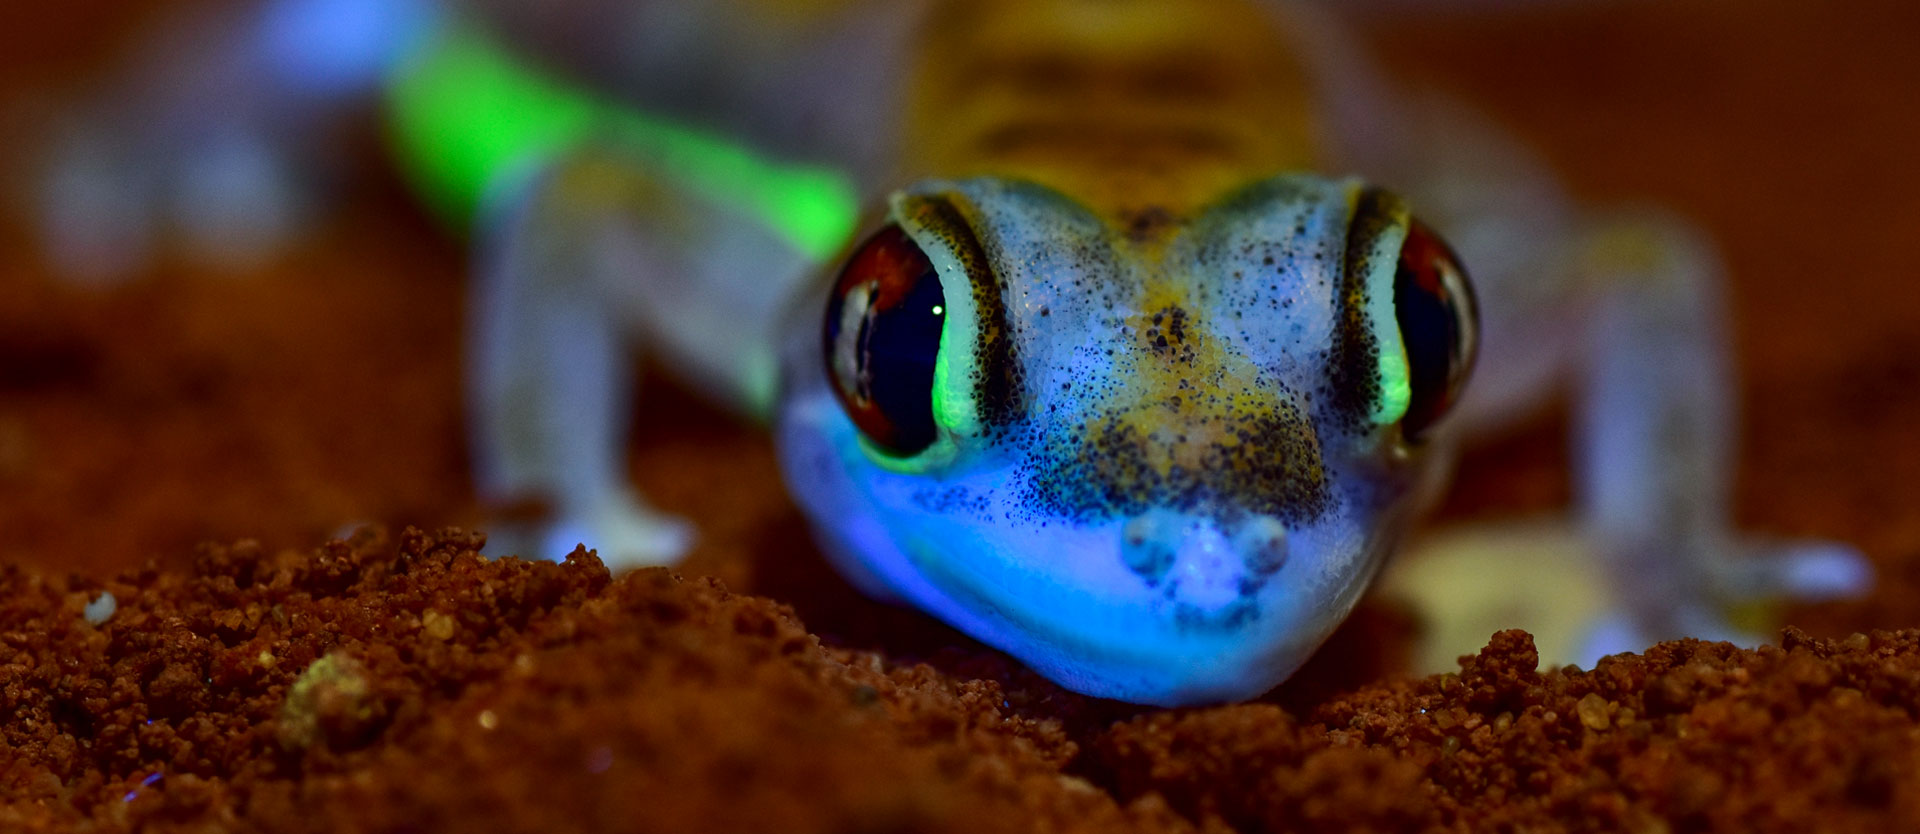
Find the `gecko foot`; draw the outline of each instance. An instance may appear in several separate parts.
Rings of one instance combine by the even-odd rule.
[[[1762,643],[1779,627],[1779,607],[1784,604],[1817,602],[1861,596],[1873,587],[1873,570],[1867,559],[1850,545],[1818,540],[1777,540],[1743,537],[1730,543],[1724,551],[1699,558],[1704,576],[1699,589],[1677,593],[1660,593],[1655,589],[1620,588],[1613,608],[1595,622],[1580,653],[1587,666],[1608,654],[1639,651],[1660,640],[1684,637],[1731,642],[1748,648]]]
[[[1820,540],[1750,540],[1743,543],[1737,557],[1722,559],[1714,566],[1719,594],[1732,599],[1783,599],[1802,602],[1813,602],[1861,596],[1871,589],[1874,578],[1872,564],[1855,549],[1845,544]]]
[[[564,559],[579,544],[595,551],[604,564],[615,574],[641,567],[675,564],[692,548],[696,529],[687,520],[649,508],[634,495],[619,495],[595,503],[582,512],[566,513],[551,521],[496,524],[490,532],[487,550],[489,556],[516,555],[523,558]]]
[[[62,276],[73,283],[102,285],[125,280],[148,268],[160,253],[173,246],[202,264],[226,271],[245,272],[259,266],[297,237],[313,216],[320,196],[300,172],[307,166],[285,139],[248,126],[231,126],[190,142],[160,134],[125,115],[116,113],[81,122],[48,140],[30,195],[46,255]]]
[[[1862,555],[1844,544],[1808,540],[1790,541],[1742,538],[1723,551],[1704,560],[1705,578],[1693,583],[1672,582],[1650,587],[1610,578],[1596,542],[1563,518],[1488,524],[1429,533],[1389,567],[1381,588],[1410,607],[1423,623],[1424,633],[1414,653],[1417,672],[1441,672],[1454,670],[1456,657],[1476,651],[1495,630],[1519,627],[1533,633],[1544,665],[1576,664],[1589,669],[1604,655],[1641,651],[1661,640],[1686,637],[1758,646],[1777,628],[1781,602],[1812,602],[1857,596],[1871,589],[1872,567]]]

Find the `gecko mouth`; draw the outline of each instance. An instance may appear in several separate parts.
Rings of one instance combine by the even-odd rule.
[[[966,610],[989,611],[1012,631],[1079,653],[1117,658],[1137,656],[1143,663],[1174,655],[1196,661],[1215,651],[1226,653],[1246,640],[1250,631],[1264,631],[1280,623],[1265,623],[1275,609],[1262,604],[1283,565],[1266,564],[1243,553],[1239,547],[1182,547],[1177,542],[1157,576],[1149,578],[1137,570],[1108,577],[1131,576],[1106,593],[1084,586],[1064,595],[1058,587],[1038,587],[1032,576],[1018,569],[1018,560],[956,560],[944,554],[909,548],[910,560],[923,577],[954,604]],[[1216,533],[1219,545],[1229,543]]]

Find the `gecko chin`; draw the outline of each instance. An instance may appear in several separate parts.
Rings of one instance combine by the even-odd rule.
[[[1366,532],[1394,528],[1340,500],[1310,523],[1284,524],[1276,518],[1239,512],[1211,513],[1156,506],[1131,515],[1080,519],[1034,511],[1021,484],[1030,476],[1018,466],[985,466],[948,474],[937,486],[913,475],[875,470],[843,427],[831,399],[791,398],[781,428],[782,460],[802,507],[815,519],[818,541],[837,566],[872,595],[907,602],[1014,656],[1067,689],[1098,697],[1169,706],[1225,702],[1259,696],[1292,673],[1348,614],[1390,545]]]

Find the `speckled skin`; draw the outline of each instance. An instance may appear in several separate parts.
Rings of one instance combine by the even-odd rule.
[[[1356,208],[1380,206],[1358,182],[1289,174],[1250,185],[1146,237],[1045,186],[1002,177],[922,182],[896,195],[891,214],[941,267],[950,307],[936,407],[944,433],[932,449],[897,461],[862,442],[831,396],[817,350],[796,337],[778,433],[788,475],[836,560],[884,591],[931,611],[1079,691],[1167,704],[1227,700],[1260,694],[1295,668],[1346,615],[1404,525],[1429,449],[1401,442],[1393,414],[1378,422],[1379,384],[1347,385],[1349,373],[1400,352],[1396,329],[1368,317],[1367,296],[1391,287],[1395,262],[1350,239]],[[1384,250],[1397,253],[1407,214],[1398,209],[1379,224]]]

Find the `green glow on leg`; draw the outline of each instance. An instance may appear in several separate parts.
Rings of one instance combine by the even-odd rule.
[[[388,102],[395,153],[433,207],[452,222],[470,222],[492,185],[504,175],[593,139],[611,142],[648,161],[663,178],[695,194],[758,219],[808,257],[822,261],[836,253],[853,229],[859,208],[856,193],[847,178],[827,168],[774,162],[723,136],[630,108],[569,85],[520,61],[480,32],[455,24],[432,38],[402,65],[389,87]]]

